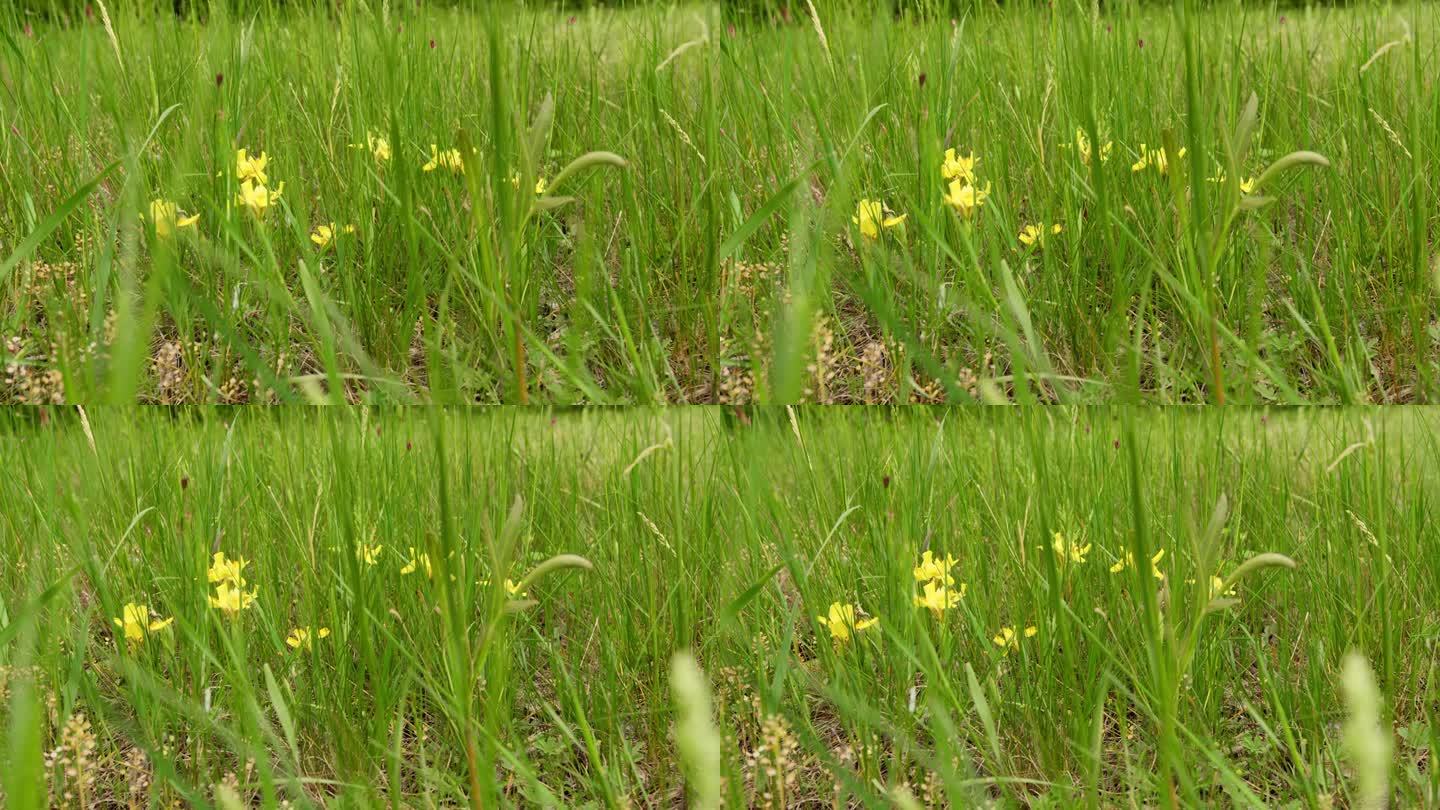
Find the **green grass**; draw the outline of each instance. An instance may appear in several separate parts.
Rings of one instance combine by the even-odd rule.
[[[576,13],[505,7],[493,14],[356,3],[343,14],[297,8],[182,20],[111,2],[109,35],[98,14],[66,28],[0,11],[0,89],[6,124],[0,131],[0,309],[5,401],[250,402],[326,397],[389,402],[893,402],[950,400],[1287,402],[1432,401],[1440,390],[1433,249],[1440,149],[1433,5],[1360,3],[1341,9],[1139,7],[1133,4],[979,7],[954,19],[892,15],[871,4],[820,3],[818,19],[731,15],[701,4]],[[261,224],[234,204],[236,149],[268,153],[270,182],[286,189]],[[939,169],[945,148],[979,155],[977,183],[992,193],[972,220],[945,206]],[[851,223],[860,199],[881,200],[906,222],[871,242]],[[166,241],[141,216],[158,197],[201,219]],[[1298,149],[1324,156],[1272,176],[1243,203],[1238,183]],[[532,186],[595,150],[612,154],[536,198]],[[422,171],[431,144],[462,150],[466,174]],[[1168,148],[1169,172],[1131,170],[1141,144]],[[1075,131],[1114,145],[1110,161],[1081,161]],[[1062,225],[1038,250],[1016,240],[1025,224]],[[317,224],[355,225],[322,250],[307,238]],[[393,157],[379,165],[363,144],[369,131],[388,140]]]
[[[722,411],[180,411],[1,412],[0,657],[5,686],[6,807],[43,806],[46,789],[142,806],[195,805],[480,806],[674,806],[717,782],[725,806],[902,806],[901,785],[923,805],[1372,806],[1375,795],[1410,808],[1440,803],[1437,656],[1440,553],[1433,533],[1440,486],[1434,412],[1122,412],[1065,408],[1003,415],[963,410],[751,410],[735,421]],[[951,573],[966,595],[938,617],[915,605],[917,560],[925,550],[958,558]],[[210,606],[206,570],[215,551],[242,558],[255,603],[234,617]],[[1285,556],[1239,580],[1236,600],[1204,616],[1210,580],[1265,552]],[[175,621],[131,646],[111,623],[131,601]],[[839,645],[817,620],[837,601],[880,621]],[[691,649],[714,701],[708,712],[693,677],[671,684],[671,656]],[[1379,698],[1365,699],[1363,664],[1342,701],[1341,662],[1353,650],[1369,661]],[[1115,561],[1163,549],[1159,581],[1142,567],[1111,573]],[[523,601],[500,585],[562,554],[554,569],[525,583]],[[283,639],[305,625],[332,631],[298,652]],[[1087,553],[1067,564],[1051,551],[1055,531]],[[430,555],[433,573],[402,573],[411,546]],[[86,738],[94,744],[77,779],[61,767]],[[1342,735],[1378,733],[1394,743],[1341,744]],[[384,545],[371,567],[353,553],[359,544]],[[1009,653],[992,639],[1007,626],[1020,635]],[[718,764],[706,752],[710,723],[719,729]],[[59,767],[47,768],[39,752],[60,749]]]

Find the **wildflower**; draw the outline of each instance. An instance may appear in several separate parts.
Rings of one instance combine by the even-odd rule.
[[[1132,166],[1132,172],[1139,172],[1153,165],[1162,176],[1168,173],[1168,156],[1165,148],[1147,150],[1146,144],[1142,143],[1139,150],[1140,157]],[[1187,152],[1187,148],[1181,147],[1174,157],[1178,160],[1184,158]]]
[[[948,573],[959,561],[948,553],[944,558],[936,558],[931,550],[926,550],[922,555],[920,565],[913,569],[913,574],[917,582],[934,581],[942,581],[946,585],[953,585],[953,577]]]
[[[857,615],[856,607],[852,604],[844,604],[835,601],[829,608],[828,617],[824,616],[817,617],[818,621],[829,630],[833,641],[838,644],[843,644],[850,640],[852,633],[857,633],[877,624],[880,620],[874,617],[857,620]]]
[[[1236,588],[1232,585],[1229,589],[1224,589],[1224,580],[1218,576],[1213,575],[1210,577],[1209,598],[1211,600],[1221,598],[1222,596],[1233,598],[1237,596]],[[1186,579],[1186,585],[1193,585],[1196,581],[1192,579]]]
[[[228,559],[223,551],[216,551],[212,558],[212,563],[207,573],[209,583],[229,583],[238,587],[243,587],[246,583],[242,574],[249,561],[242,558]]]
[[[256,218],[263,218],[269,207],[279,200],[283,193],[285,183],[282,181],[277,189],[270,191],[266,186],[247,179],[242,183],[240,191],[236,198],[237,204],[248,208]]]
[[[438,150],[437,145],[432,143],[430,147],[431,160],[422,167],[423,171],[428,172],[434,171],[438,168],[449,169],[452,173],[464,174],[464,166],[460,151],[452,148],[442,152]]]
[[[392,156],[392,151],[388,140],[383,136],[379,136],[368,130],[367,131],[365,144],[348,144],[351,148],[368,150],[377,164],[383,164],[389,162]]]
[[[955,149],[946,149],[941,169],[942,177],[946,180],[958,180],[968,185],[976,180],[975,169],[978,159],[973,153],[967,156],[958,156]]]
[[[257,591],[253,590],[246,592],[243,587],[227,581],[219,584],[216,589],[216,594],[208,599],[211,607],[219,609],[231,617],[252,605],[256,598]]]
[[[521,585],[515,582],[511,579],[507,578],[504,584],[508,596],[514,599],[526,599],[528,595],[521,590]]]
[[[534,192],[537,196],[542,195],[547,191],[549,187],[547,182],[543,176],[537,178],[534,188]],[[522,178],[518,171],[511,174],[510,183],[514,188],[519,189],[521,186]]]
[[[1017,650],[1019,646],[1019,640],[1014,629],[1008,626],[1001,628],[998,634],[992,638],[992,642],[1004,650],[1007,656],[1011,650]],[[1026,626],[1023,631],[1023,636],[1028,639],[1038,634],[1038,628],[1034,626]]]
[[[199,219],[198,214],[187,217],[179,217],[177,206],[174,202],[155,198],[150,205],[150,219],[159,238],[168,238],[177,229],[193,226]]]
[[[286,639],[286,644],[293,649],[304,647],[307,651],[313,648],[313,639],[318,638],[327,638],[330,634],[329,628],[322,627],[317,631],[312,632],[312,628],[308,627],[301,628],[297,627],[290,632]]]
[[[369,566],[374,566],[377,562],[380,555],[384,547],[383,545],[371,545],[362,543],[356,547],[356,555],[359,560]]]
[[[1134,565],[1133,553],[1127,551],[1124,558],[1118,561],[1113,565],[1109,569],[1111,573],[1119,573]],[[1162,547],[1151,558],[1151,567],[1153,576],[1158,580],[1163,580],[1164,576],[1158,567],[1157,563],[1163,558],[1165,551]]]
[[[944,198],[944,202],[954,208],[968,220],[983,203],[989,195],[990,183],[981,189],[957,179],[951,182],[947,193]]]
[[[1256,183],[1254,177],[1244,178],[1239,182],[1238,186],[1241,193],[1247,195],[1253,193]],[[1222,172],[1216,176],[1207,178],[1207,182],[1222,184],[1226,183],[1226,177]]]
[[[418,567],[423,567],[427,578],[432,576],[432,568],[430,559],[427,553],[419,552],[413,547],[409,547],[408,552],[410,556],[410,561],[399,571],[403,575],[407,575],[416,571]]]
[[[122,610],[122,615],[112,620],[116,627],[122,629],[125,639],[132,644],[138,644],[143,641],[149,633],[163,630],[173,622],[173,618],[160,619],[145,605],[137,604],[132,602],[125,605]]]
[[[1212,600],[1224,596],[1233,598],[1237,596],[1236,588],[1232,585],[1228,590],[1224,586],[1224,581],[1221,577],[1212,575],[1210,579],[1210,596]]]
[[[879,237],[881,228],[889,229],[903,223],[908,215],[894,216],[886,216],[882,201],[863,199],[858,202],[856,213],[851,222],[859,226],[861,234],[865,237],[873,240]]]
[[[1030,224],[1025,226],[1018,236],[1019,241],[1026,246],[1033,246],[1044,242],[1045,229],[1039,225]],[[1063,229],[1062,224],[1056,223],[1049,227],[1049,233],[1058,235]]]
[[[1088,137],[1082,129],[1077,126],[1075,137],[1076,147],[1083,163],[1087,165],[1092,161],[1092,148]],[[1113,142],[1107,141],[1099,148],[1099,158],[1101,163],[1108,162],[1113,146]]]
[[[335,223],[331,222],[327,225],[323,224],[315,227],[310,236],[312,242],[322,249],[330,244],[337,233],[344,234],[354,234],[356,229],[352,223],[337,230]]]
[[[967,589],[966,583],[960,583],[958,590],[948,584],[944,584],[933,580],[925,584],[922,595],[914,596],[914,604],[919,607],[927,608],[933,612],[938,619],[945,610],[956,607],[965,594]]]
[[[1083,564],[1092,546],[1088,543],[1082,546],[1072,540],[1068,539],[1060,532],[1055,532],[1052,545],[1055,554],[1064,562]]]
[[[237,150],[236,169],[236,178],[240,181],[253,181],[263,187],[268,183],[268,177],[266,171],[269,159],[267,154],[263,150],[258,157],[250,157],[244,148]]]

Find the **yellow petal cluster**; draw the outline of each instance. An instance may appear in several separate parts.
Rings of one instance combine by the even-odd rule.
[[[430,558],[428,553],[420,551],[413,547],[408,547],[409,559],[408,563],[402,567],[400,573],[403,575],[408,575],[422,568],[427,578],[432,577],[432,567]]]
[[[1133,553],[1127,551],[1124,557],[1111,566],[1109,570],[1112,573],[1119,573],[1132,567],[1135,565]],[[1154,553],[1150,561],[1152,574],[1156,580],[1163,580],[1164,576],[1158,567],[1158,562],[1164,557],[1165,551],[1163,548]]]
[[[970,183],[957,179],[950,182],[947,192],[943,198],[945,203],[955,209],[960,215],[966,219],[972,218],[977,210],[984,205],[990,193],[990,183],[987,182],[983,188],[978,188]]]
[[[959,181],[965,184],[973,184],[976,179],[976,169],[979,159],[973,152],[965,156],[958,155],[956,149],[950,148],[945,151],[941,169],[942,178],[949,181]]]
[[[329,246],[337,234],[353,234],[357,231],[354,225],[350,224],[337,228],[334,222],[326,224],[317,225],[310,235],[311,241],[318,247],[323,249]]]
[[[149,212],[150,220],[158,237],[168,239],[176,230],[194,226],[199,219],[198,214],[187,217],[180,217],[176,203],[161,199],[156,199],[151,202]]]
[[[294,628],[287,637],[285,643],[293,649],[302,649],[309,650],[313,648],[313,643],[316,638],[323,639],[330,635],[330,628],[322,627],[316,631],[307,626]]]
[[[116,628],[121,629],[126,641],[133,645],[143,642],[149,634],[165,629],[173,622],[173,618],[160,618],[146,605],[131,602],[124,606],[120,616],[112,619]]]
[[[1092,546],[1088,544],[1081,545],[1059,532],[1055,532],[1053,537],[1052,546],[1054,552],[1062,563],[1084,564]]]
[[[1018,235],[1018,240],[1027,247],[1043,244],[1046,230],[1043,226],[1035,224],[1027,224]],[[1057,235],[1063,231],[1062,224],[1056,223],[1049,227],[1048,232],[1053,235]]]
[[[463,174],[465,170],[463,160],[459,150],[453,148],[441,151],[435,143],[430,145],[431,160],[422,166],[422,171],[431,172],[442,168],[447,169],[453,173]]]
[[[895,216],[886,213],[883,202],[877,200],[863,199],[858,202],[856,213],[852,218],[852,222],[858,226],[862,236],[874,240],[879,238],[882,229],[890,229],[903,223],[908,215]]]
[[[820,616],[816,618],[829,632],[833,641],[837,644],[843,644],[849,641],[854,633],[858,633],[878,624],[879,620],[876,616],[857,620],[857,610],[854,604],[834,602],[830,605],[827,616]]]
[[[283,194],[285,184],[283,180],[276,189],[270,190],[266,186],[251,179],[247,179],[242,182],[240,190],[236,196],[236,204],[246,209],[257,219],[263,219],[269,208],[277,202]]]
[[[211,564],[207,572],[208,581],[215,585],[215,594],[209,597],[209,603],[212,607],[220,610],[228,616],[233,617],[251,606],[256,600],[257,591],[253,589],[249,591],[244,590],[247,582],[243,575],[244,569],[249,565],[248,561],[242,558],[230,558],[222,551],[216,551],[213,556]]]
[[[1167,174],[1170,160],[1164,147],[1157,149],[1147,149],[1147,144],[1141,143],[1139,150],[1139,157],[1136,162],[1132,164],[1132,172],[1139,172],[1152,167],[1163,175]],[[1181,147],[1174,156],[1176,160],[1183,159],[1187,153],[1187,148]]]

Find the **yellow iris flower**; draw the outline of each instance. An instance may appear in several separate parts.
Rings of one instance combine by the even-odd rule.
[[[132,644],[138,644],[144,641],[148,634],[165,629],[173,622],[173,618],[161,619],[152,612],[148,606],[131,602],[123,607],[121,617],[112,618],[114,626],[122,630],[126,641]]]
[[[528,593],[522,591],[520,584],[509,578],[504,579],[504,586],[507,596],[512,599],[524,599],[528,598]],[[491,582],[489,579],[480,579],[479,584],[483,587],[489,587]]]
[[[1211,575],[1209,585],[1209,599],[1213,600],[1222,597],[1229,597],[1233,598],[1237,597],[1236,587],[1232,585],[1229,589],[1224,588],[1224,581],[1220,576]],[[1186,585],[1193,585],[1196,580],[1190,579],[1186,579]]]
[[[409,547],[408,551],[410,556],[410,561],[399,571],[403,575],[407,575],[415,572],[418,568],[422,567],[427,578],[432,576],[432,568],[431,561],[427,553],[418,551],[413,547]]]
[[[198,214],[187,217],[179,216],[177,205],[173,202],[155,198],[150,204],[149,215],[157,236],[161,238],[169,238],[177,229],[194,226],[199,218]]]
[[[1237,593],[1234,585],[1228,589],[1224,589],[1224,581],[1221,577],[1212,575],[1210,579],[1210,597],[1212,600],[1223,596],[1228,597],[1236,597]]]
[[[366,144],[348,144],[351,148],[368,150],[377,164],[383,164],[389,162],[392,156],[392,152],[390,144],[384,136],[378,135],[367,129]]]
[[[1139,150],[1140,157],[1132,166],[1132,172],[1138,172],[1152,166],[1163,176],[1168,173],[1169,158],[1165,148],[1147,150],[1146,144],[1142,143]],[[1187,153],[1187,148],[1181,147],[1174,156],[1176,160],[1183,159]]]
[[[1123,559],[1119,560],[1113,565],[1109,569],[1111,573],[1119,573],[1135,565],[1134,560],[1133,553],[1127,551]],[[1165,551],[1162,547],[1151,558],[1150,562],[1153,576],[1158,580],[1163,580],[1164,576],[1158,567],[1158,562],[1164,557]]]
[[[958,179],[952,181],[944,198],[944,202],[954,208],[966,219],[971,218],[979,207],[983,205],[990,192],[990,185],[988,181],[983,189],[979,189]]]
[[[914,605],[931,610],[937,618],[946,610],[955,607],[965,595],[967,588],[966,583],[960,583],[958,589],[947,584],[932,580],[925,585],[922,594],[914,596]]]
[[[1043,243],[1046,229],[1039,225],[1029,224],[1024,227],[1018,236],[1019,241],[1026,246],[1033,246]],[[1057,235],[1063,231],[1062,224],[1056,223],[1049,227],[1049,233]]]
[[[858,202],[856,213],[852,218],[852,222],[858,226],[862,235],[870,240],[878,239],[882,228],[887,229],[900,225],[904,222],[908,215],[895,216],[886,215],[882,201],[863,199]]]
[[[1088,165],[1092,158],[1092,151],[1091,144],[1083,129],[1077,127],[1075,135],[1076,147],[1083,163]],[[1099,148],[1099,158],[1101,163],[1108,162],[1113,146],[1113,142],[1107,141]]]
[[[332,222],[328,224],[317,225],[310,235],[311,241],[322,249],[326,248],[333,240],[337,234],[353,234],[356,230],[354,225],[350,224],[337,229],[336,224]]]
[[[263,187],[269,182],[266,170],[269,160],[268,156],[263,150],[258,157],[250,157],[246,149],[237,149],[236,168],[236,179],[242,182],[249,180],[254,182]]]
[[[954,148],[945,151],[941,169],[942,177],[946,180],[959,180],[966,184],[973,184],[976,178],[975,171],[979,159],[972,153],[967,156],[959,156]]]
[[[820,616],[816,619],[829,631],[833,641],[839,645],[849,641],[853,633],[857,633],[878,624],[879,619],[874,617],[857,620],[857,614],[856,607],[852,604],[844,604],[835,601],[829,608],[827,616]]]
[[[357,559],[370,566],[375,565],[384,547],[383,545],[369,545],[363,543],[357,546],[356,553]]]
[[[246,583],[243,577],[243,570],[250,562],[242,558],[229,559],[223,551],[216,551],[212,558],[212,563],[207,572],[208,582],[213,583],[230,583],[234,585],[243,587]]]
[[[1052,547],[1056,555],[1064,562],[1083,564],[1092,546],[1088,543],[1082,546],[1072,540],[1068,539],[1060,532],[1055,532],[1053,538]]]
[[[241,188],[236,198],[238,204],[248,209],[257,218],[263,218],[269,207],[281,198],[285,185],[283,181],[273,192],[265,186],[248,179],[242,182]]]
[[[1256,184],[1255,178],[1251,177],[1249,178],[1244,178],[1239,182],[1238,187],[1242,194],[1248,195],[1254,192]],[[1208,182],[1220,184],[1226,183],[1226,175],[1222,173],[1216,176],[1207,178]]]
[[[535,195],[543,195],[549,188],[548,181],[542,176],[537,178],[533,191],[534,190]],[[519,172],[515,172],[511,174],[510,183],[514,188],[519,189],[521,185],[521,176]]]
[[[431,154],[431,160],[422,167],[423,171],[430,172],[440,168],[448,169],[453,173],[464,174],[464,166],[461,154],[458,149],[449,149],[441,152],[436,144],[431,144],[430,148]]]
[[[210,605],[232,616],[249,607],[255,600],[257,591],[253,590],[246,592],[244,588],[246,582],[242,573],[249,562],[242,558],[228,558],[223,551],[216,551],[213,556],[211,565],[207,571],[208,582],[216,585],[216,595],[209,597]]]
[[[256,599],[257,591],[253,590],[247,592],[240,586],[235,585],[227,581],[219,584],[216,588],[216,595],[209,597],[209,602],[212,608],[216,608],[233,617],[241,611],[250,607]]]
[[[1010,627],[1002,627],[997,635],[991,638],[993,643],[1005,650],[1007,656],[1011,650],[1018,650],[1018,638],[1014,629]],[[1029,625],[1022,631],[1025,638],[1034,637],[1038,632],[1038,628]]]
[[[315,638],[326,639],[330,634],[329,628],[321,627],[317,632],[308,627],[293,629],[287,637],[285,643],[293,649],[303,648],[309,650],[313,648],[313,642]]]
[[[922,555],[920,564],[913,569],[913,574],[916,581],[921,582],[933,580],[938,581],[943,580],[943,584],[953,584],[953,579],[948,572],[958,563],[957,559],[948,554],[942,558],[936,558],[931,550],[926,550]]]

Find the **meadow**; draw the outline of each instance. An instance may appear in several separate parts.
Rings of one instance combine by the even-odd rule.
[[[688,807],[1197,806],[1418,807],[1439,803],[1439,550],[1433,533],[1440,482],[1437,413],[1427,410],[1353,412],[1049,409],[999,415],[976,409],[554,411],[198,409],[167,412],[104,409],[0,412],[0,560],[0,657],[4,806]]]
[[[148,3],[113,1],[58,14],[0,10],[0,401],[90,403],[432,402],[436,403],[1425,402],[1440,392],[1434,243],[1440,125],[1433,4],[1360,2],[1338,8],[1050,3],[949,7],[836,2],[745,8],[663,4],[620,9],[436,8],[414,3],[256,3],[244,14],[219,1],[178,16]]]

